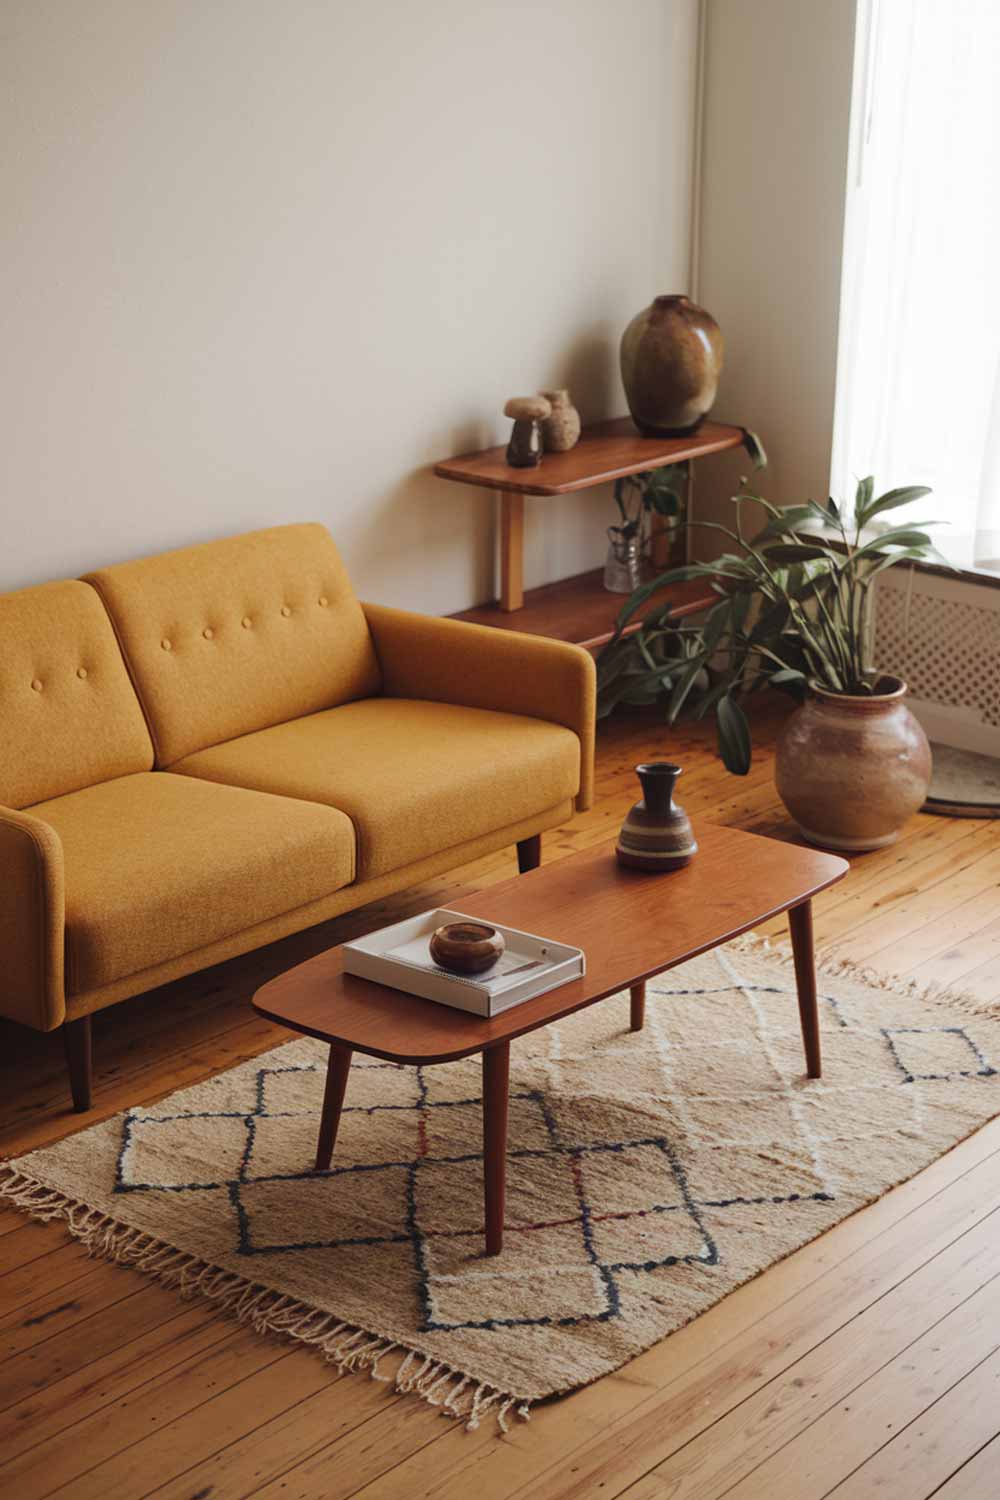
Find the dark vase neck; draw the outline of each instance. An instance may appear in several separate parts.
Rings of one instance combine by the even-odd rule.
[[[673,814],[673,792],[682,768],[671,763],[648,763],[636,767],[643,793],[643,799],[647,809],[654,818],[666,820]]]

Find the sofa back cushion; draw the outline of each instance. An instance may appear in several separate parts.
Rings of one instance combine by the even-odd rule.
[[[83,582],[67,580],[0,595],[0,804],[18,809],[152,766],[152,749],[141,708],[133,690],[110,621],[96,592]]]
[[[258,531],[109,567],[87,576],[108,608],[150,727],[158,767],[166,767],[191,753],[236,737],[377,692],[381,682],[378,662],[363,613],[329,532],[320,524],[299,524]]]

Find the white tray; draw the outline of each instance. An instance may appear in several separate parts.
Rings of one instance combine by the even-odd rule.
[[[415,916],[343,946],[343,965],[345,972],[488,1018],[585,974],[585,959],[582,950],[493,923],[505,939],[505,952],[490,971],[474,976],[458,976],[438,966],[431,958],[428,943],[435,929],[450,922],[483,920],[454,910],[438,909]]]

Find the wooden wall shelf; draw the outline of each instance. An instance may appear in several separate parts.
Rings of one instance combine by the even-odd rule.
[[[433,467],[436,475],[456,482],[522,495],[549,497],[585,489],[629,475],[742,446],[745,434],[740,427],[705,420],[694,434],[685,437],[652,438],[641,435],[629,417],[601,421],[585,428],[578,443],[569,452],[545,454],[540,464],[532,468],[513,468],[507,464],[504,445],[438,463]]]
[[[584,490],[623,477],[741,447],[745,441],[742,427],[706,421],[691,436],[655,439],[641,435],[628,416],[604,421],[585,428],[577,445],[570,452],[546,454],[537,467],[521,469],[507,465],[504,445],[436,463],[434,473],[455,483],[498,491],[500,498],[500,600],[458,613],[455,618],[564,639],[593,647],[609,639],[625,597],[604,591],[601,569],[524,592],[524,497],[546,498]],[[673,589],[678,615],[693,613],[710,605],[716,597],[700,583]]]
[[[608,592],[603,586],[603,568],[526,591],[522,607],[515,612],[503,611],[497,601],[455,613],[451,618],[568,641],[596,651],[613,635],[615,621],[629,596]],[[674,602],[673,617],[681,618],[710,607],[719,598],[702,582],[696,580],[659,591],[652,596],[646,608],[670,598]],[[638,619],[625,630],[628,635],[638,627]]]

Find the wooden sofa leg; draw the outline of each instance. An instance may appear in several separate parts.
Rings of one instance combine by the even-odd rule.
[[[517,842],[517,850],[519,873],[525,873],[539,867],[541,858],[541,834],[537,834]]]
[[[74,1020],[65,1022],[62,1030],[74,1107],[77,1112],[84,1112],[90,1109],[92,1096],[92,1060],[91,1017],[89,1014]]]

